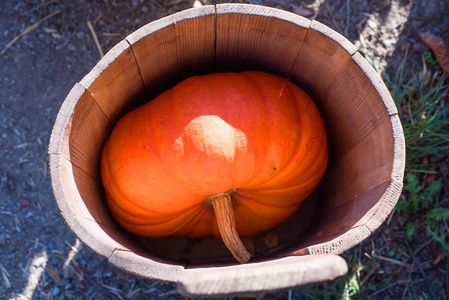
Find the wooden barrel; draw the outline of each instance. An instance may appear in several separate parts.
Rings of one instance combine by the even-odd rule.
[[[49,146],[51,180],[56,201],[62,215],[69,227],[83,242],[118,268],[145,278],[177,282],[180,292],[186,295],[222,295],[289,288],[333,279],[347,272],[347,264],[338,255],[356,245],[371,235],[391,213],[401,192],[405,160],[404,136],[394,102],[379,76],[351,43],[339,34],[320,23],[288,12],[261,6],[237,4],[219,4],[183,11],[148,24],[127,37],[107,53],[100,61],[68,94],[56,119]],[[126,113],[190,76],[218,72],[259,70],[281,75],[304,89],[315,101],[323,117],[327,132],[330,156],[328,168],[320,185],[293,217],[272,231],[243,241],[254,257],[247,265],[237,265],[221,241],[212,238],[194,239],[175,237],[152,239],[138,237],[124,231],[111,217],[106,202],[100,176],[100,156],[103,145],[115,123]]]

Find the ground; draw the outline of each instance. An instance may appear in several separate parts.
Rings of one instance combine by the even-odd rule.
[[[100,59],[100,54],[87,23],[92,23],[103,52],[107,51],[129,34],[149,22],[193,5],[193,1],[161,0],[98,0],[92,1],[46,0],[6,0],[0,2],[0,85],[0,271],[0,299],[19,297],[55,299],[78,298],[93,299],[116,298],[136,299],[162,297],[169,299],[181,298],[173,284],[143,280],[116,270],[98,255],[79,242],[63,221],[54,202],[49,178],[47,148],[54,121],[64,99],[74,84],[82,79]],[[344,35],[354,43],[379,72],[392,77],[406,58],[406,73],[419,73],[423,69],[422,54],[429,49],[419,40],[419,33],[427,31],[437,34],[449,45],[449,1],[401,0],[326,0],[288,1],[254,0],[241,2],[266,5],[294,12],[323,23]],[[394,299],[411,297],[406,293],[411,264],[417,261],[400,255],[393,257],[394,261],[381,259],[389,250],[401,248],[407,252],[407,245],[402,243],[404,220],[394,215],[371,238],[344,255],[349,262],[356,256],[373,262],[372,273],[363,284],[374,289],[370,293],[373,299]],[[416,288],[427,292],[429,281],[447,268],[447,260],[443,259],[435,265],[424,256],[432,251],[433,242],[421,245],[412,245],[428,277],[416,281]],[[301,298],[305,297],[301,290],[290,292],[275,293],[265,296],[272,299]],[[51,14],[55,15],[40,23],[31,32],[25,29]],[[12,44],[8,44],[22,32],[26,33]],[[197,6],[208,1],[196,1]],[[388,275],[389,283],[381,279]]]

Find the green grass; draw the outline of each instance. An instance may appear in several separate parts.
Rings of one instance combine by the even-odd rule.
[[[408,224],[406,230],[406,238],[411,243],[416,229],[414,219],[424,219],[424,227],[434,240],[440,243],[447,257],[449,257],[449,244],[445,238],[445,234],[438,231],[437,223],[449,219],[449,208],[443,206],[437,201],[439,193],[446,194],[448,187],[442,183],[447,177],[447,163],[446,159],[449,153],[449,109],[448,105],[449,97],[449,87],[447,77],[436,78],[429,72],[422,72],[407,79],[402,74],[402,67],[396,74],[396,78],[392,82],[387,76],[387,83],[392,91],[392,95],[395,100],[404,131],[407,153],[404,192],[405,196],[398,203],[395,210],[413,218]],[[424,182],[427,174],[435,174],[430,182]],[[429,57],[425,52],[422,60],[431,64]],[[426,66],[422,69],[427,70]]]
[[[434,173],[438,173],[429,163],[429,159],[435,161],[442,159],[449,148],[449,128],[448,124],[449,116],[449,109],[446,102],[449,100],[449,86],[446,82],[446,76],[439,79],[434,79],[430,73],[421,73],[410,78],[402,77],[402,67],[397,72],[394,82],[387,77],[387,84],[390,88],[397,107],[402,124],[406,141],[406,172]]]

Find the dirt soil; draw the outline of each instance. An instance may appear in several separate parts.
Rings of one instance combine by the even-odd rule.
[[[161,0],[73,0],[8,0],[0,3],[0,78],[0,299],[20,298],[49,299],[137,299],[161,297],[167,299],[181,299],[174,284],[140,279],[115,269],[101,257],[79,242],[66,225],[55,204],[49,179],[47,147],[54,122],[61,105],[73,85],[82,79],[101,58],[86,21],[91,21],[104,54],[127,35],[149,22],[193,5],[193,1]],[[253,0],[240,2],[266,5],[294,12],[321,22],[344,35],[355,44],[380,72],[393,76],[402,61],[407,57],[407,69],[411,74],[422,71],[422,53],[429,50],[419,39],[419,32],[429,31],[441,37],[449,44],[449,0],[428,1],[424,0],[407,1],[399,0],[326,0],[288,1]],[[379,260],[365,285],[376,287],[372,292],[374,299],[398,299],[402,297],[410,270],[403,266]],[[389,224],[385,224],[367,241],[344,255],[349,261],[356,254],[368,261],[373,249],[381,254],[398,247],[406,250],[399,228],[404,225],[399,218],[394,217]],[[270,299],[305,298],[300,289],[289,292],[272,293],[264,296]],[[429,263],[425,270],[429,277],[438,276],[441,265],[434,266]],[[394,274],[384,290],[378,285],[385,280],[386,274]],[[30,31],[25,29],[51,14],[55,14]],[[427,289],[426,282],[422,279],[415,288]],[[22,32],[26,33],[9,46],[10,42]],[[423,256],[419,256],[424,263],[427,259]],[[196,0],[196,5],[205,4]]]

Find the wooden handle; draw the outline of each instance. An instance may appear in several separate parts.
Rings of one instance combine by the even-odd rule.
[[[188,269],[184,270],[178,282],[178,292],[186,297],[209,296],[218,296],[259,293],[269,291],[286,289],[314,284],[334,279],[347,273],[348,269],[347,265],[344,259],[336,255],[325,255],[288,257],[272,261],[227,267],[219,267],[195,269]]]

